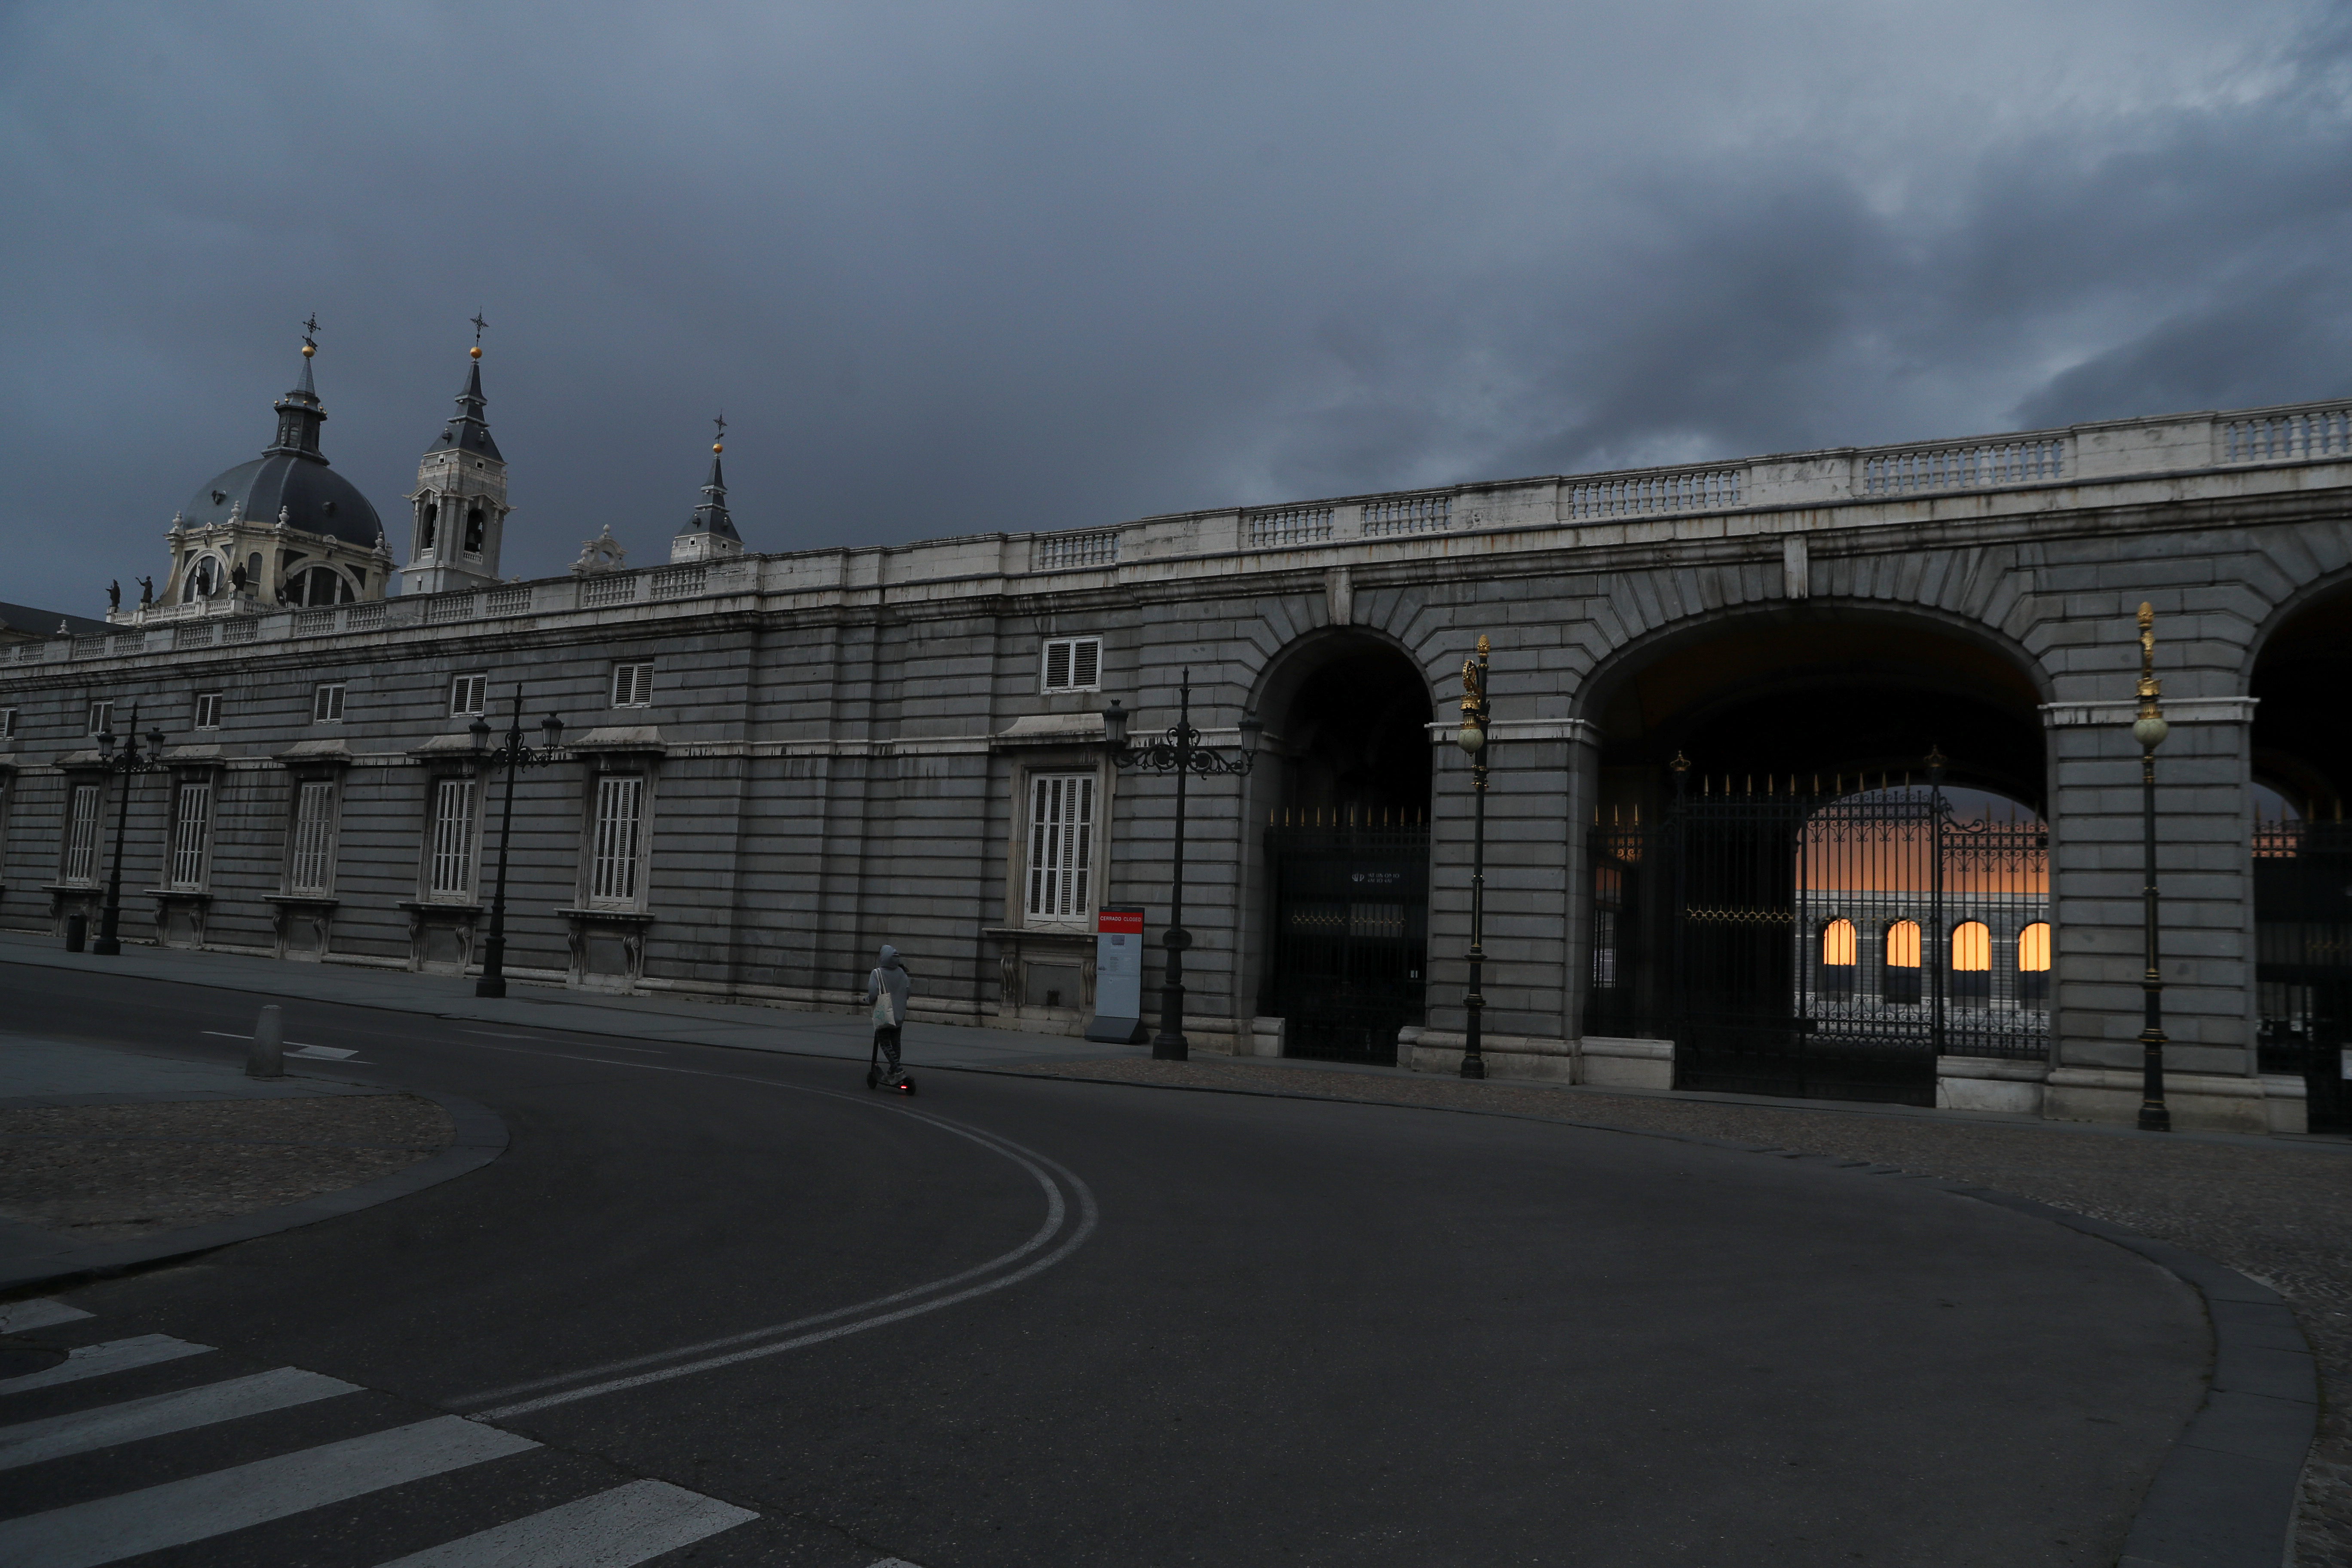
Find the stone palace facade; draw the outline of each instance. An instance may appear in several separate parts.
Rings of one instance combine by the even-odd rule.
[[[1236,746],[1245,711],[1264,725],[1252,773],[1192,782],[1185,843],[1190,1032],[1195,1049],[1346,1056],[1450,1071],[1461,1051],[1471,826],[1468,765],[1452,743],[1463,660],[1482,633],[1493,641],[1485,1027],[1496,1072],[1664,1088],[1678,1083],[1674,1006],[1608,1013],[1601,990],[1667,970],[1674,922],[1704,918],[1654,885],[1644,925],[1626,888],[1665,851],[1598,850],[1609,830],[1669,822],[1682,799],[1819,798],[1918,785],[1933,751],[1944,781],[2035,820],[2043,936],[1980,942],[1994,965],[2036,966],[2032,1050],[1995,1059],[1931,1046],[1929,1093],[1941,1103],[2123,1121],[2138,1105],[2141,915],[2136,608],[2153,605],[2169,740],[2158,757],[2166,1022],[2176,1124],[2302,1131],[2308,1077],[2263,1042],[2312,1044],[2334,1028],[2331,973],[2283,960],[2267,985],[2253,821],[2268,802],[2316,853],[2347,779],[2341,705],[2321,700],[2352,627],[2352,414],[2344,404],[2140,418],[2022,434],[1185,513],[1100,527],[759,555],[741,545],[718,468],[664,564],[629,568],[607,532],[567,576],[502,580],[507,469],[488,426],[478,363],[392,527],[324,462],[308,356],[269,452],[204,488],[170,529],[171,575],[107,631],[0,647],[0,927],[52,932],[102,901],[121,796],[124,935],[179,946],[456,974],[479,963],[506,779],[475,759],[472,724],[564,720],[561,755],[514,778],[508,973],[550,984],[842,1007],[884,940],[908,953],[919,1017],[1072,1033],[1088,1021],[1097,911],[1129,906],[1167,917],[1173,781],[1111,765],[1100,710],[1120,699],[1142,738],[1175,721],[1181,679],[1208,743]],[[108,774],[95,736],[131,725],[165,735],[161,773]],[[1739,910],[1806,963],[1793,900]],[[1866,928],[1827,958],[1864,968],[1902,958]],[[1964,962],[1929,919],[1921,965]],[[1783,975],[1738,1005],[1771,1015]]]

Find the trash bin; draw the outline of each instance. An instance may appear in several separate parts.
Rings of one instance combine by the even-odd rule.
[[[65,938],[66,951],[77,952],[84,952],[88,925],[88,916],[79,913],[68,916],[66,922]]]

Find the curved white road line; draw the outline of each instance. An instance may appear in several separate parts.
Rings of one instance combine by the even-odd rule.
[[[1081,1247],[1099,1225],[1099,1210],[1089,1185],[1058,1163],[1002,1137],[940,1116],[841,1092],[702,1069],[604,1061],[605,1065],[719,1079],[833,1099],[908,1116],[978,1144],[1019,1165],[1036,1180],[1047,1199],[1047,1213],[1038,1230],[1019,1247],[964,1270],[866,1301],[728,1336],[494,1389],[451,1402],[459,1406],[586,1379],[602,1381],[472,1413],[471,1420],[497,1420],[782,1352],[899,1321],[1009,1287],[1053,1267]],[[1049,1242],[1066,1224],[1070,1209],[1055,1176],[1067,1183],[1078,1200],[1079,1218],[1076,1231],[1047,1255],[1010,1272],[1001,1272]],[[857,1320],[771,1343],[755,1343],[846,1317]],[[681,1358],[697,1359],[624,1376],[607,1376]],[[975,1280],[981,1281],[947,1295],[934,1294]],[[555,1052],[526,1053],[583,1060]]]

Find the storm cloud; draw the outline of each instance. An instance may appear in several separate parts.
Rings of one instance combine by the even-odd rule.
[[[458,385],[479,309],[492,426],[511,467],[508,573],[557,572],[606,524],[641,563],[658,559],[696,497],[711,414],[726,410],[734,516],[755,551],[1086,524],[1198,507],[2335,396],[2352,382],[2352,29],[2342,8],[2294,3],[1400,5],[20,5],[0,16],[0,598],[91,615],[106,581],[158,570],[163,526],[200,482],[266,445],[307,312],[319,312],[326,451],[392,521]]]

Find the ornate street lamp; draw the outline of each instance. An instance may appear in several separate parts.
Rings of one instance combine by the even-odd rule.
[[[1472,762],[1475,800],[1474,858],[1471,888],[1471,921],[1467,988],[1464,999],[1466,1015],[1465,1043],[1459,1076],[1482,1080],[1486,1075],[1482,1053],[1483,974],[1483,850],[1488,767],[1486,753],[1488,718],[1486,687],[1490,646],[1487,636],[1479,636],[1475,658],[1465,659],[1463,668],[1462,723],[1456,742]]]
[[[158,770],[163,766],[159,754],[166,738],[158,728],[146,732],[147,752],[141,752],[137,730],[137,709],[134,705],[130,732],[117,751],[111,731],[101,731],[98,738],[101,753],[100,766],[107,773],[122,775],[106,900],[101,912],[100,932],[89,950],[96,955],[120,955],[119,925],[122,853],[131,776]]]
[[[2144,855],[2144,1026],[2139,1037],[2143,1049],[2143,1102],[2137,1120],[2140,1131],[2171,1131],[2165,1094],[2163,1050],[2168,1039],[2162,1028],[2155,789],[2154,753],[2169,732],[2158,705],[2159,684],[2154,674],[2153,605],[2144,602],[2137,611],[2142,667],[2137,691],[2139,705],[2131,732],[2142,750]]]
[[[1182,925],[1186,787],[1190,775],[1249,774],[1254,764],[1261,726],[1254,712],[1245,710],[1238,724],[1242,745],[1232,756],[1201,744],[1201,733],[1189,723],[1189,667],[1180,685],[1180,721],[1159,739],[1134,748],[1126,744],[1129,715],[1116,699],[1103,713],[1106,739],[1113,763],[1119,768],[1174,775],[1176,780],[1171,899],[1169,927],[1162,939],[1165,952],[1160,1026],[1151,1044],[1154,1060],[1188,1060],[1188,1046],[1182,1032],[1183,1005],[1182,954],[1192,940]]]
[[[491,921],[483,969],[477,986],[478,997],[503,997],[507,992],[503,972],[504,919],[515,775],[517,768],[543,766],[557,761],[564,725],[552,712],[540,723],[545,744],[537,750],[525,746],[520,715],[520,685],[515,689],[512,721],[501,745],[495,750],[486,750],[492,730],[486,719],[478,716],[469,727],[473,755],[482,764],[504,764],[506,771],[499,850]]]

